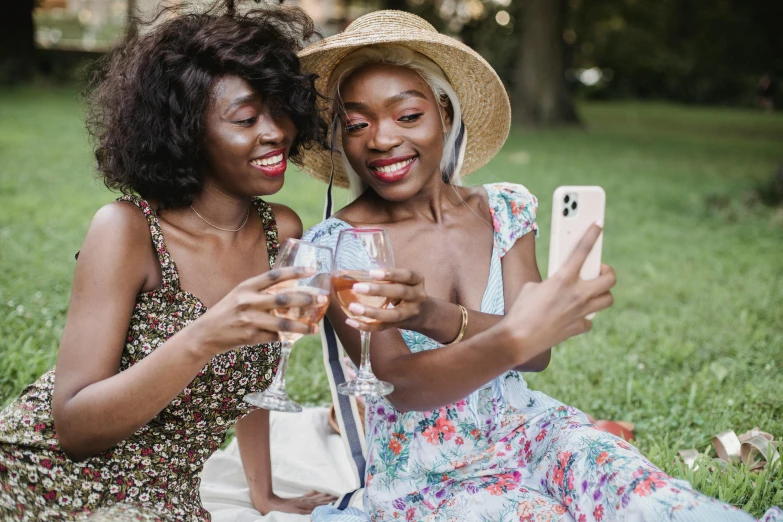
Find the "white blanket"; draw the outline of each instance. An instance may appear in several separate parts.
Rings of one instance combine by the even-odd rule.
[[[329,426],[327,420],[328,408],[308,408],[299,414],[270,412],[270,441],[274,492],[281,497],[291,497],[305,494],[313,489],[338,496],[357,487],[342,440]],[[211,513],[213,522],[306,522],[310,516],[287,514],[276,512],[263,516],[252,506],[236,439],[226,449],[217,451],[206,463],[201,475],[202,481],[200,491],[204,507]]]

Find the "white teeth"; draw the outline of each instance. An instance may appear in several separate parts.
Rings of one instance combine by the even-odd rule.
[[[395,172],[403,168],[412,162],[416,158],[411,158],[411,159],[395,163],[394,164],[380,167],[373,168],[378,172],[385,173],[390,173]]]
[[[270,166],[279,164],[284,160],[284,156],[282,153],[271,157],[252,160],[251,163],[257,166]]]

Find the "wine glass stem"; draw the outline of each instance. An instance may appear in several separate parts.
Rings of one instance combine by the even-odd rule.
[[[292,350],[294,343],[290,341],[281,341],[281,351],[277,370],[272,383],[269,387],[269,392],[279,395],[286,395],[285,384],[285,375],[288,359]]]
[[[371,336],[370,332],[360,330],[361,343],[362,347],[360,366],[357,375],[358,379],[373,379],[375,377],[372,371],[370,360],[370,344]]]

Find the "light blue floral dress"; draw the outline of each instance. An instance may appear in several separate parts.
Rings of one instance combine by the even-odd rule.
[[[583,413],[537,391],[531,390],[519,372],[509,371],[457,402],[429,412],[399,412],[384,398],[369,399],[366,409],[368,459],[366,477],[365,506],[372,521],[520,521],[683,520],[691,521],[753,520],[748,514],[695,492],[687,482],[666,476],[628,443],[592,425]],[[499,183],[485,185],[494,225],[494,243],[488,284],[480,307],[483,313],[501,314],[505,312],[501,260],[519,238],[538,229],[535,220],[537,199],[521,185]],[[308,231],[303,239],[335,248],[339,231],[351,225],[332,217]],[[401,335],[412,352],[444,348],[437,342],[417,332],[402,330]],[[320,507],[313,515],[313,521],[366,520],[366,515]],[[781,516],[778,509],[771,517]]]

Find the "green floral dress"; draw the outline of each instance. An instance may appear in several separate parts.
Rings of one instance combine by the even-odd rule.
[[[229,428],[254,408],[243,401],[244,394],[265,389],[271,382],[279,356],[279,345],[275,343],[245,347],[214,357],[170,404],[146,425],[124,441],[98,455],[80,462],[71,461],[59,447],[51,410],[55,370],[50,370],[24,391],[21,396],[0,414],[0,520],[130,520],[197,521],[210,519],[199,498],[200,472],[205,462],[221,445]],[[120,200],[131,202],[141,209],[147,217],[153,242],[162,268],[162,287],[138,295],[130,323],[119,369],[123,371],[140,361],[178,331],[205,313],[206,308],[197,297],[181,289],[177,268],[166,247],[158,219],[146,201],[134,196],[123,196]],[[256,198],[255,203],[263,223],[271,267],[278,252],[278,235],[274,215],[268,203]]]

